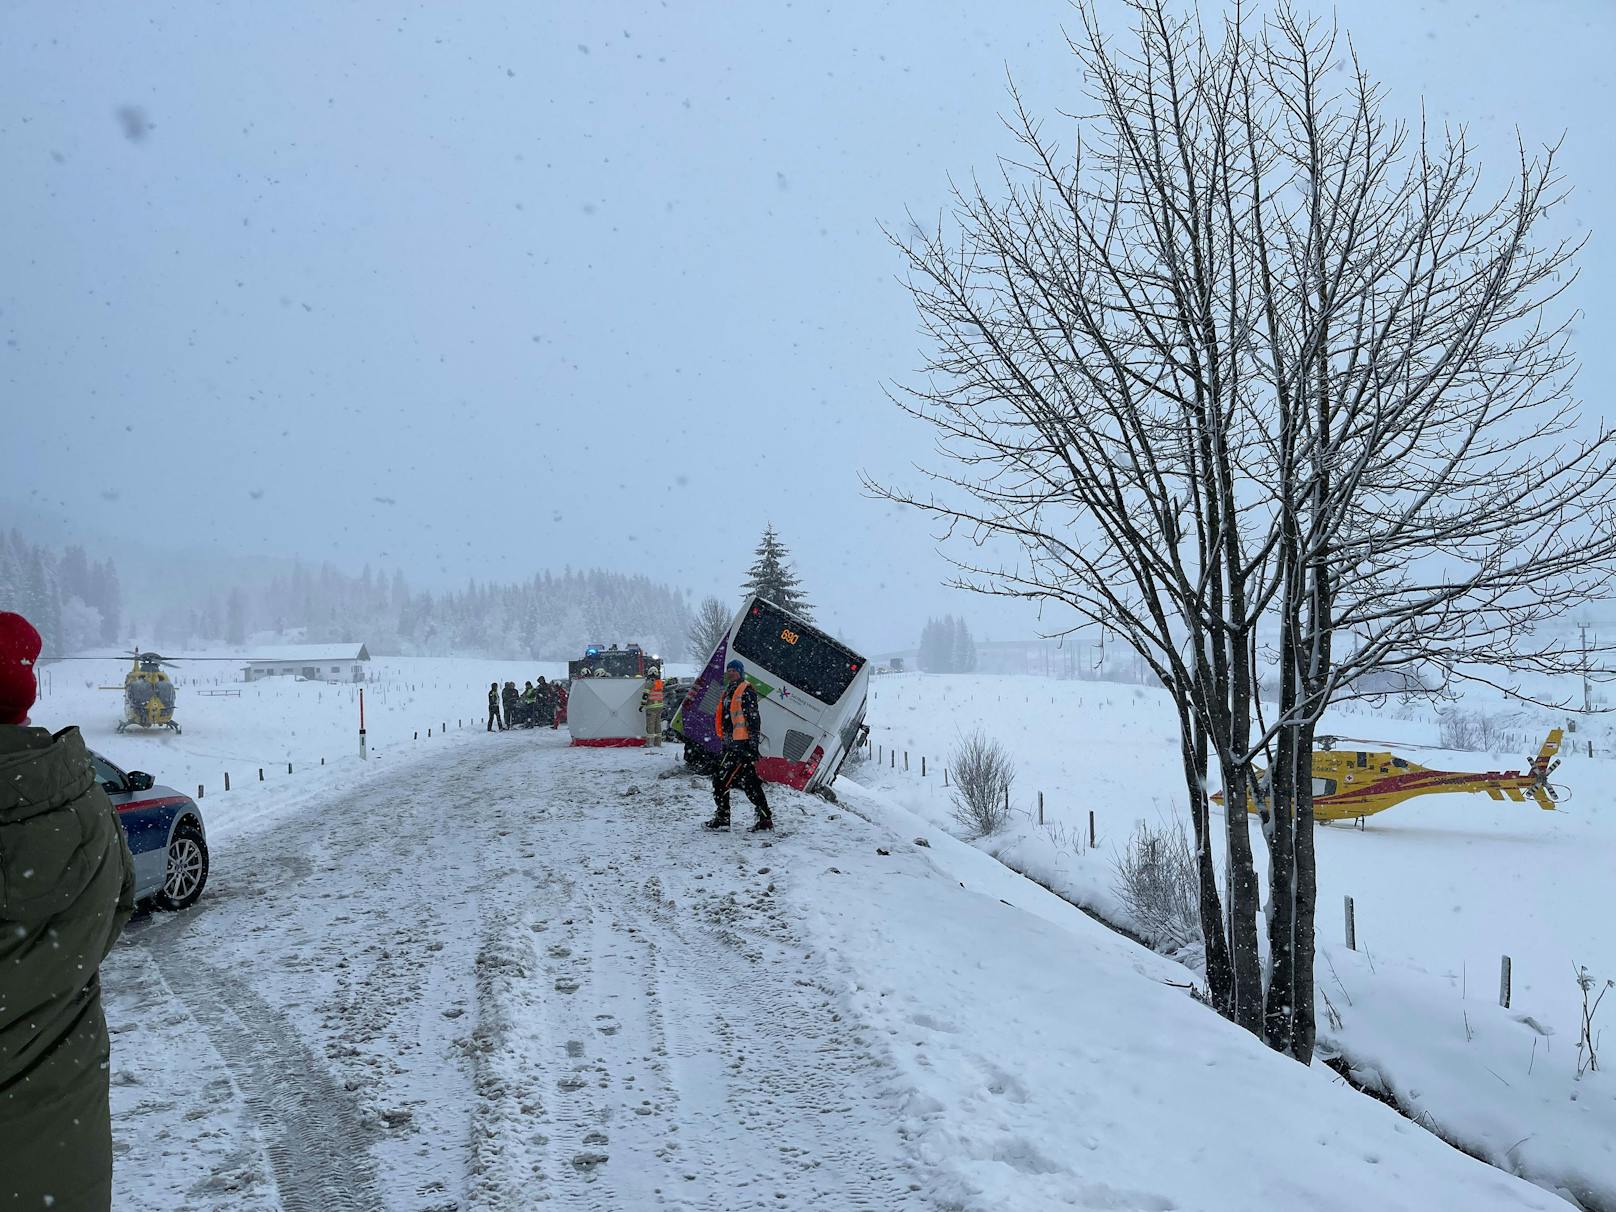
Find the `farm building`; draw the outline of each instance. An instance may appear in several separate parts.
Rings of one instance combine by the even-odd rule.
[[[288,676],[311,681],[352,683],[365,681],[365,665],[371,659],[365,644],[341,644],[267,649],[261,656],[246,661],[244,669],[244,681],[253,682],[269,677]]]

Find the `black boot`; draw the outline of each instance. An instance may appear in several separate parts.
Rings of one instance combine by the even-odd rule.
[[[768,816],[758,817],[750,831],[754,833],[764,831],[770,831],[774,828],[772,817]]]
[[[730,829],[731,825],[730,819],[726,816],[721,817],[715,815],[715,817],[703,823],[704,828],[710,830],[726,830]]]

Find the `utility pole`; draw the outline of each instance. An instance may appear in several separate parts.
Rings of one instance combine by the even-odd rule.
[[[1591,697],[1590,662],[1586,623],[1580,623],[1579,628],[1581,636],[1582,656],[1582,674],[1584,705],[1583,709],[1585,713],[1591,713],[1592,707]]]

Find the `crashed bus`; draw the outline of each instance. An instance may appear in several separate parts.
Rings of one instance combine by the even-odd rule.
[[[716,762],[722,747],[715,730],[716,711],[722,695],[725,664],[734,657],[744,662],[746,677],[758,695],[761,724],[757,770],[762,779],[809,791],[826,792],[849,754],[862,741],[870,672],[865,658],[800,617],[761,597],[752,597],[735,617],[674,715],[671,729],[684,743],[686,762],[701,768]]]

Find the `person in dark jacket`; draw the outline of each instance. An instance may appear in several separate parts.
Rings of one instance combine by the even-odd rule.
[[[486,731],[505,730],[507,724],[501,719],[500,708],[500,697],[498,683],[493,682],[488,693],[488,719]]]
[[[535,727],[537,710],[537,691],[532,681],[527,681],[520,697],[521,725],[525,728]]]
[[[38,633],[20,615],[0,612],[0,1211],[53,1208],[63,1212],[106,1212],[110,1209],[113,1165],[109,1101],[109,1040],[100,994],[98,968],[133,911],[134,875],[130,853],[107,795],[94,776],[84,741],[75,727],[56,733],[27,725],[37,688],[33,668],[41,648]]]
[[[773,829],[772,814],[756,769],[761,731],[757,694],[744,675],[744,664],[733,658],[726,666],[725,685],[715,715],[715,730],[723,746],[718,766],[713,775],[713,792],[717,810],[714,817],[705,823],[707,829],[728,829],[730,825],[730,788],[738,785],[754,807],[756,818],[751,830],[755,832]]]
[[[541,674],[536,685],[537,694],[534,727],[553,726],[555,707],[554,686]]]
[[[502,691],[502,698],[505,714],[506,728],[515,728],[518,722],[519,694],[514,685],[514,681],[506,681]]]

